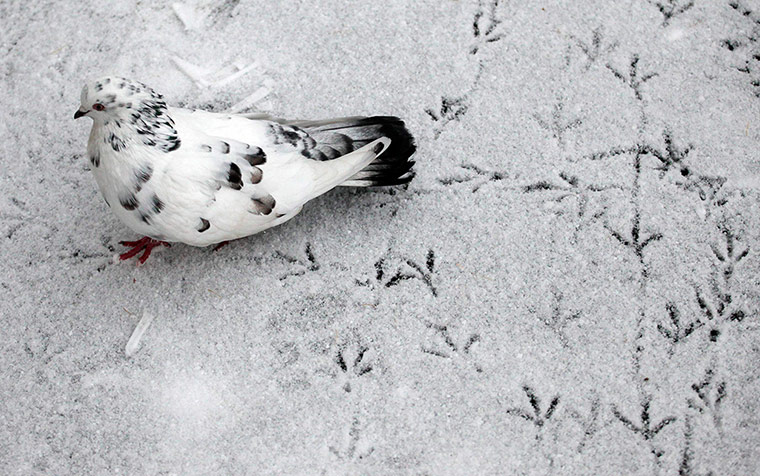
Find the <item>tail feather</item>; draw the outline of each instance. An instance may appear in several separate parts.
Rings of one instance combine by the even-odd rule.
[[[372,186],[388,186],[408,183],[414,176],[412,169],[415,163],[409,159],[416,150],[414,138],[406,128],[404,123],[400,118],[389,116],[376,116],[374,117],[354,117],[325,121],[300,122],[291,124],[303,129],[314,139],[325,156],[342,155],[352,152],[382,137],[390,139],[391,143],[388,148],[366,167],[339,185],[343,186],[367,187]]]

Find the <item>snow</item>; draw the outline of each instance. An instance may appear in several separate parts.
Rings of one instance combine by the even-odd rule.
[[[201,0],[180,2],[3,2],[0,6],[0,138],[0,329],[0,474],[362,474],[753,475],[760,467],[759,403],[760,161],[758,28],[760,9],[750,1],[604,0],[530,2],[478,0],[244,2]],[[417,139],[417,178],[406,188],[391,190],[338,189],[313,201],[291,222],[215,251],[179,245],[154,253],[143,267],[113,261],[121,240],[139,239],[115,219],[97,191],[85,152],[90,123],[71,119],[85,81],[108,74],[124,75],[150,84],[172,104],[221,111],[269,111],[279,117],[302,119],[378,114],[402,116]]]

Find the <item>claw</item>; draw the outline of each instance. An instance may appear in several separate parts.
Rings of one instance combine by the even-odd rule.
[[[133,248],[119,255],[119,260],[126,260],[131,258],[144,251],[138,260],[138,264],[143,264],[147,260],[151,253],[152,249],[158,246],[162,246],[171,247],[170,243],[153,239],[149,237],[144,237],[136,241],[123,241],[119,244]]]

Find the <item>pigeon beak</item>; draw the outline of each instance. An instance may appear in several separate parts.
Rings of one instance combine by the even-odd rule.
[[[77,119],[87,114],[90,111],[84,111],[81,109],[80,109],[76,111],[74,115],[74,119]]]

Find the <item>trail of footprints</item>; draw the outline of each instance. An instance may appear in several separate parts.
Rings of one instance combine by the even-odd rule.
[[[633,166],[632,182],[627,184],[591,182],[562,170],[556,178],[524,184],[518,188],[524,193],[542,195],[548,200],[559,204],[571,197],[577,201],[574,217],[588,227],[599,223],[617,245],[629,249],[639,263],[642,290],[651,281],[647,256],[665,236],[655,227],[645,224],[642,207],[635,205],[627,226],[620,228],[606,219],[606,208],[599,200],[611,191],[632,193],[632,203],[639,204],[643,176],[650,173],[703,204],[702,220],[719,219],[728,200],[722,191],[726,178],[701,173],[692,161],[695,146],[679,138],[667,126],[662,130],[660,143],[641,140],[633,144],[616,146],[578,159],[592,161],[605,161],[616,167]],[[642,390],[637,412],[620,403],[604,403],[597,394],[591,396],[586,410],[563,406],[563,395],[542,392],[527,383],[521,388],[528,406],[515,403],[504,410],[504,415],[520,418],[533,425],[537,442],[543,439],[550,422],[568,418],[581,428],[581,436],[573,450],[582,453],[606,425],[618,425],[640,441],[651,452],[654,472],[664,471],[665,446],[660,442],[661,434],[675,431],[680,422],[683,437],[678,472],[683,475],[695,476],[699,457],[692,442],[703,416],[721,430],[721,408],[729,397],[729,387],[711,364],[691,385],[692,395],[671,411],[652,394]],[[653,331],[668,350],[668,358],[673,358],[682,346],[696,339],[700,339],[700,347],[709,352],[709,345],[717,341],[727,326],[742,323],[748,311],[732,296],[733,276],[750,251],[728,226],[719,226],[721,239],[711,245],[715,260],[711,282],[696,284],[691,304],[667,301],[659,317],[649,316],[643,311],[640,325]],[[641,129],[649,125],[646,97],[649,83],[657,80],[661,73],[650,68],[644,56],[632,52],[624,64],[608,58],[622,46],[618,41],[608,38],[601,26],[591,31],[590,40],[572,36],[566,61],[571,64],[575,51],[581,54],[583,72],[600,66],[627,88],[641,109]],[[442,95],[440,106],[425,110],[434,123],[434,137],[439,138],[449,123],[460,122],[471,109],[470,97],[478,87],[485,60],[478,55],[504,37],[497,8],[500,2],[480,2],[473,21],[473,45],[469,53],[478,59],[478,72],[468,89],[457,95]],[[427,266],[410,259],[396,256],[391,250],[374,263],[375,272],[373,277],[357,280],[355,284],[381,291],[411,280],[421,281],[436,297],[434,251],[428,252],[434,264]],[[467,360],[478,375],[485,371],[472,356],[472,350],[485,343],[478,333],[461,332],[446,324],[425,321],[434,338],[419,347],[423,353],[442,361]],[[462,162],[455,174],[437,179],[444,186],[465,186],[474,194],[486,186],[497,186],[511,178],[507,171],[489,169],[472,162]],[[532,118],[563,149],[569,133],[583,125],[583,118],[565,114],[566,100],[559,98],[549,118],[533,113]],[[548,315],[536,315],[540,322],[555,334],[563,347],[572,346],[566,328],[580,318],[580,313],[564,307],[561,290],[554,288],[552,310]],[[662,16],[662,27],[666,28],[691,12],[696,2],[686,0],[647,0]],[[754,46],[760,34],[726,40],[723,45],[732,52]],[[741,3],[733,1],[728,6],[759,26],[760,17]],[[759,54],[747,61],[744,72],[755,77],[760,75]],[[552,214],[566,214],[567,210],[551,208]],[[346,373],[356,372],[346,363],[341,368]],[[760,79],[752,81],[760,97]],[[683,310],[695,307],[699,310],[697,314]],[[647,350],[638,343],[640,353]]]
[[[505,408],[504,415],[519,418],[533,425],[536,440],[542,440],[550,422],[569,416],[583,431],[574,451],[583,452],[605,424],[605,414],[648,446],[659,468],[664,451],[657,442],[659,435],[683,421],[683,446],[678,474],[695,475],[696,460],[693,439],[699,417],[708,417],[717,428],[721,428],[721,409],[729,395],[728,386],[711,365],[694,383],[686,405],[690,412],[679,418],[656,404],[653,395],[643,394],[637,414],[615,404],[605,405],[598,396],[591,396],[587,412],[563,406],[562,395],[539,391],[527,383],[522,386],[524,401]],[[693,298],[699,312],[696,316],[685,311],[684,303],[667,302],[653,329],[668,347],[671,358],[683,344],[697,338],[712,344],[719,339],[726,326],[742,322],[748,312],[732,298],[733,275],[750,250],[726,226],[720,230],[723,240],[711,246],[715,259],[712,281],[695,286]],[[634,209],[629,229],[620,230],[605,220],[605,207],[595,206],[596,197],[612,190],[629,190],[639,194],[639,184],[610,184],[590,182],[562,170],[555,178],[521,185],[521,193],[546,195],[551,202],[561,203],[569,197],[577,199],[576,218],[590,226],[599,222],[617,244],[631,250],[642,265],[642,280],[648,280],[645,254],[663,237],[662,233],[642,227],[641,208]],[[642,162],[652,160],[659,179],[675,176],[675,186],[707,203],[706,219],[726,204],[720,193],[726,178],[700,174],[689,161],[694,146],[677,140],[668,128],[662,132],[662,146],[645,142],[613,147],[580,159],[594,161],[633,161],[636,182],[644,172]],[[486,62],[484,54],[505,38],[499,0],[478,0],[471,27],[472,45],[468,51],[478,70],[468,85],[459,93],[442,95],[438,105],[425,111],[433,122],[433,138],[439,138],[451,123],[462,121],[471,109],[471,96],[477,92]],[[601,25],[587,39],[571,36],[566,62],[573,62],[573,52],[581,55],[584,72],[599,66],[606,70],[643,106],[648,84],[661,74],[649,68],[645,57],[633,52],[624,64],[607,58],[621,47],[619,41],[609,39]],[[356,286],[371,288],[374,293],[391,293],[394,287],[416,285],[434,298],[439,297],[437,255],[431,248],[421,257],[408,257],[390,250],[373,262],[371,276],[356,280]],[[247,75],[255,77],[253,93],[228,109],[235,113],[260,103],[272,92],[265,73],[258,63],[238,63],[210,72],[176,57],[175,64],[201,88],[216,89]],[[461,360],[475,370],[475,375],[485,372],[472,353],[485,342],[479,333],[463,332],[447,324],[425,321],[424,325],[432,334],[428,342],[420,345],[420,352],[443,362]],[[345,396],[354,392],[361,382],[377,373],[373,346],[356,342],[339,346],[332,354],[330,372]],[[753,92],[760,98],[760,54],[758,50],[760,15],[741,2],[732,0],[727,4],[751,26],[748,34],[724,39],[723,47],[732,54],[747,53],[747,59],[736,69],[748,75]],[[437,179],[440,184],[449,186],[463,184],[474,194],[486,186],[497,186],[511,178],[506,170],[491,170],[472,162],[462,162],[454,176]],[[564,150],[568,135],[582,126],[584,118],[566,114],[566,100],[559,97],[549,118],[533,112],[532,118]],[[373,455],[375,448],[363,442],[364,423],[355,415],[347,427],[347,437],[328,448],[340,461],[359,462]],[[562,292],[554,287],[550,314],[536,317],[557,336],[563,347],[572,346],[565,329],[580,317],[579,311],[564,308]],[[321,270],[311,243],[307,243],[302,254],[294,256],[277,251],[273,256],[291,268],[278,279],[285,280]],[[691,0],[646,0],[661,13],[663,29],[688,14],[696,4]],[[281,351],[288,362],[299,359],[298,348],[292,343]],[[192,29],[192,17],[177,12],[187,28]]]

